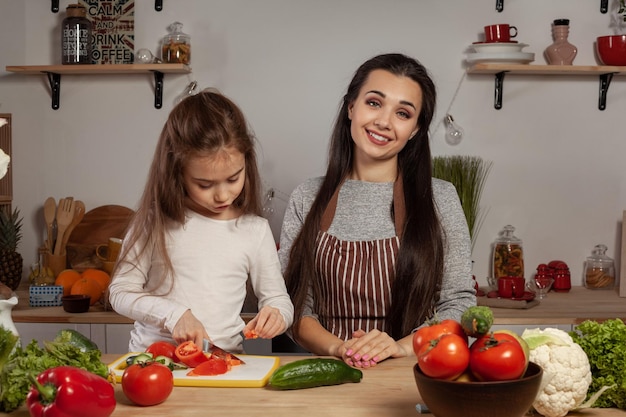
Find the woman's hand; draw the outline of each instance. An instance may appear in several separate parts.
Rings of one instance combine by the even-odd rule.
[[[197,346],[202,347],[204,339],[210,339],[203,325],[193,314],[191,310],[187,310],[177,322],[172,331],[172,338],[179,344],[189,340],[192,340]]]
[[[269,306],[264,306],[253,319],[249,321],[243,330],[244,335],[245,334],[252,331],[260,338],[270,339],[283,333],[286,329],[286,323],[279,309]]]
[[[378,330],[373,330],[367,333],[362,330],[358,330],[353,333],[353,338],[346,341],[339,349],[342,353],[341,358],[349,365],[360,368],[366,368],[374,366],[378,363],[390,357],[405,357],[413,351],[408,352],[403,339],[400,341],[396,341],[386,333]]]

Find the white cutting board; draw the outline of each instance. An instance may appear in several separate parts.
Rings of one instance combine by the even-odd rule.
[[[231,368],[231,370],[224,374],[213,376],[187,376],[187,373],[192,369],[178,370],[173,371],[175,386],[216,387],[264,387],[267,383],[274,370],[279,366],[280,362],[279,358],[274,356],[236,355],[246,363]],[[114,372],[117,382],[121,382],[122,377],[126,364],[126,360],[129,356],[133,356],[139,354],[138,352],[131,352],[117,359],[113,362],[109,364],[109,368]]]

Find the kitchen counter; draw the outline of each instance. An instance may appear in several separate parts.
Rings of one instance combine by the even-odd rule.
[[[277,391],[266,388],[219,388],[197,387],[175,387],[169,398],[162,404],[150,407],[140,407],[132,405],[122,392],[121,384],[117,384],[116,389],[117,406],[112,416],[175,416],[179,417],[213,415],[238,417],[273,416],[271,417],[316,416],[325,415],[347,417],[357,416],[388,417],[419,416],[414,406],[421,401],[413,375],[414,358],[389,359],[374,368],[364,370],[362,382],[300,390]],[[625,416],[626,412],[615,409],[590,409],[579,413],[570,413],[569,416],[601,417]],[[0,414],[15,417],[28,417],[29,413],[24,405],[11,414]],[[282,364],[303,358],[296,356],[280,357]],[[102,359],[110,364],[118,355],[104,355]]]
[[[28,285],[25,288],[21,287],[16,291],[18,298],[18,304],[12,309],[12,318],[15,323],[61,323],[84,324],[131,324],[135,322],[131,319],[121,315],[110,309],[105,307],[102,303],[97,303],[89,308],[89,311],[85,313],[66,313],[61,306],[53,307],[29,307],[29,300]],[[253,318],[255,314],[249,313],[242,313],[242,316],[246,322]]]
[[[546,324],[554,324],[575,325],[587,319],[602,320],[613,318],[620,318],[626,321],[626,298],[620,298],[616,290],[589,290],[583,287],[573,287],[570,292],[562,293],[550,292],[547,297],[534,307],[526,309],[500,308],[493,308],[495,324],[500,325],[518,325],[531,324],[539,326]],[[67,313],[60,307],[29,307],[28,300],[28,288],[17,290],[19,301],[11,313],[15,323],[78,323],[101,324],[129,324],[133,321],[110,310],[106,310],[102,304],[92,305],[87,313]],[[254,313],[241,313],[246,321],[253,317]]]

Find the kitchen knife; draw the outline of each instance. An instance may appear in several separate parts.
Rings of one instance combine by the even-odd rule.
[[[229,355],[232,358],[241,362],[242,365],[246,362],[239,358],[235,355],[217,346],[207,339],[203,339],[203,351],[210,353],[218,358],[227,359]]]

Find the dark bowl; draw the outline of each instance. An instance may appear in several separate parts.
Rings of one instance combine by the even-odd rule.
[[[599,59],[603,65],[618,66],[626,66],[626,35],[612,35],[608,36],[603,36],[597,37],[596,44],[596,49]]]
[[[414,374],[418,390],[423,401],[429,409],[431,413],[438,417],[522,417],[529,411],[539,391],[543,371],[539,365],[530,362],[524,376],[518,380],[483,382],[471,382],[449,381],[431,378],[423,374],[418,365],[414,365]]]
[[[66,312],[73,313],[83,313],[88,311],[90,306],[90,295],[67,295],[62,297],[62,304],[63,308]]]

